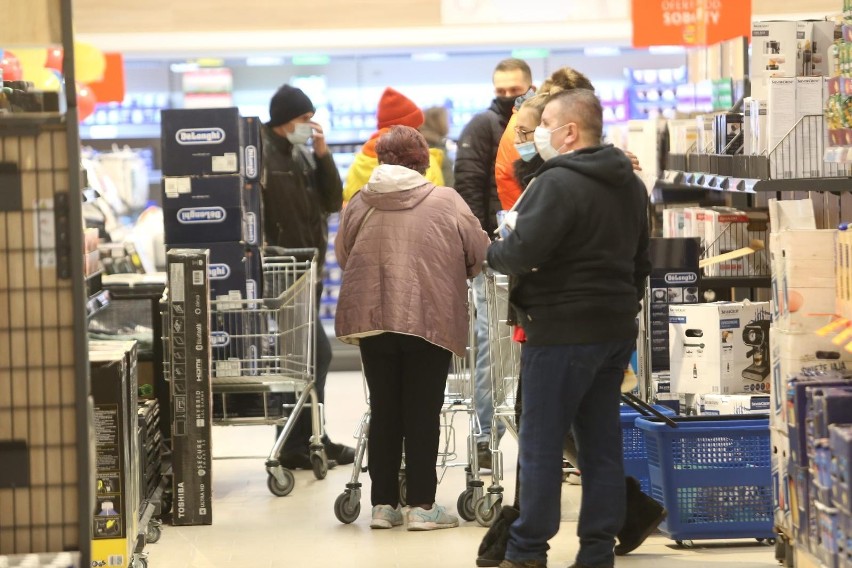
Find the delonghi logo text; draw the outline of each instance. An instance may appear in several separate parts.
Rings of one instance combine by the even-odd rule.
[[[250,244],[258,244],[257,225],[257,218],[255,213],[249,213],[246,215],[247,227],[247,239]]]
[[[220,348],[229,345],[230,341],[230,337],[228,333],[223,331],[212,331],[211,334],[211,344],[213,348]]]
[[[178,143],[182,145],[192,145],[215,144],[219,144],[225,141],[226,136],[225,132],[222,128],[208,127],[203,128],[191,128],[181,129],[177,131],[175,136]]]
[[[198,207],[196,208],[182,208],[177,213],[177,218],[180,223],[185,224],[216,223],[225,221],[227,214],[224,208],[220,207]]]
[[[692,272],[680,272],[676,273],[667,273],[665,276],[665,282],[669,284],[689,284],[697,282],[698,277],[696,273]]]
[[[257,148],[254,146],[247,146],[245,149],[245,174],[247,178],[255,178],[258,172],[257,161]]]
[[[219,280],[226,279],[230,276],[231,272],[230,268],[227,264],[219,263],[217,264],[210,264],[208,268],[209,278],[212,280]]]

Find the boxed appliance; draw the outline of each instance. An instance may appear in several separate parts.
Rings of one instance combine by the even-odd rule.
[[[815,410],[812,405],[819,390],[828,388],[850,386],[849,374],[839,372],[816,376],[799,375],[787,383],[785,404],[788,435],[790,442],[790,454],[792,462],[797,466],[808,467],[808,446],[813,444],[813,439],[809,434],[814,424],[814,416]]]
[[[698,397],[700,413],[708,415],[751,414],[768,414],[770,411],[770,394],[733,394],[729,395],[713,394],[706,394]]]
[[[272,355],[275,345],[265,341],[274,337],[276,321],[269,309],[228,311],[219,309],[222,304],[218,304],[217,309],[211,318],[211,343],[214,371],[214,376],[219,378],[257,375],[260,371],[262,355]]]
[[[256,117],[246,118],[241,117],[238,108],[189,109],[168,109],[161,111],[161,127],[163,163],[162,170],[163,176],[199,176],[242,173],[246,180],[253,181],[259,179],[261,170],[260,163],[261,152],[259,142],[260,121]]]
[[[774,518],[775,527],[783,530],[784,534],[793,535],[793,529],[790,490],[792,486],[789,471],[789,439],[785,433],[773,429],[770,431],[771,455],[772,486],[773,490]]]
[[[832,229],[822,230],[791,230],[779,232],[771,239],[772,255],[782,261],[774,268],[777,291],[774,323],[777,328],[789,331],[816,331],[832,321],[836,305],[836,265],[835,256],[837,231]]]
[[[713,303],[674,306],[669,306],[669,341],[671,357],[671,369],[672,391],[700,394],[716,393],[721,394],[768,392],[770,387],[770,333],[769,306],[767,302],[749,303],[719,302]]]
[[[801,121],[802,135],[798,135],[800,140],[807,137],[807,143],[799,142],[796,148],[796,178],[821,177],[824,173],[824,163],[825,137],[822,130],[825,101],[827,97],[827,87],[826,80],[823,76],[796,77],[796,118],[797,122]]]
[[[167,252],[167,268],[169,280],[168,312],[169,328],[166,335],[170,343],[167,348],[170,356],[172,408],[173,519],[175,525],[212,524],[211,441],[211,413],[212,401],[210,373],[211,357],[209,340],[210,330],[209,279],[208,274],[209,252],[201,249],[172,249]]]
[[[799,24],[795,21],[753,21],[751,35],[751,58],[749,67],[751,80],[751,96],[757,99],[766,100],[768,95],[768,80],[773,77],[796,77],[796,54],[798,46],[797,32]]]
[[[744,121],[743,125],[744,143],[744,155],[762,155],[767,153],[767,101],[754,98],[747,98],[744,102]]]
[[[836,24],[831,21],[808,20],[797,22],[797,32],[796,75],[801,76],[828,76],[830,56],[829,51],[834,42]]]
[[[164,192],[163,207],[165,238],[166,243],[200,243],[230,241],[241,241],[247,244],[259,244],[262,240],[259,227],[260,217],[257,213],[258,188],[256,184],[247,184],[237,174],[227,176],[179,177],[164,178],[163,183]]]
[[[767,79],[766,87],[767,111],[767,148],[770,160],[770,176],[775,179],[787,179],[795,177],[797,164],[800,159],[795,136],[790,138],[786,135],[795,127],[798,120],[796,112],[796,95],[797,81],[794,76],[789,77],[771,77]]]
[[[240,303],[241,301],[261,298],[261,256],[259,248],[247,246],[238,242],[211,242],[198,246],[203,246],[209,250],[209,263],[208,268],[211,296],[211,300],[217,301],[217,310],[244,310],[251,306]],[[189,248],[191,244],[175,245],[175,248]],[[233,300],[234,304],[228,304],[225,300]]]

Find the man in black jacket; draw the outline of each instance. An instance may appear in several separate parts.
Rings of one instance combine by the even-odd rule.
[[[264,155],[263,188],[264,228],[266,244],[286,248],[318,248],[317,310],[322,292],[321,276],[327,250],[329,214],[339,211],[342,205],[342,183],[331,153],[326,143],[321,125],[312,120],[316,109],[302,90],[284,84],[272,98],[270,105],[270,121],[262,128]],[[309,411],[301,414],[280,455],[282,467],[310,469],[309,447],[312,430]],[[316,344],[315,382],[318,399],[323,403],[326,379],[332,356],[330,342],[317,316],[315,320]],[[350,447],[333,443],[325,437],[323,441],[329,459],[340,465],[354,462],[354,450]],[[312,140],[312,149],[305,144]]]
[[[495,175],[496,156],[500,140],[512,114],[516,98],[527,93],[532,87],[531,71],[527,63],[519,59],[506,59],[497,64],[492,77],[495,96],[489,109],[474,116],[462,131],[459,139],[454,170],[455,178],[455,188],[478,218],[483,229],[493,238],[493,231],[497,228],[496,212],[502,209],[497,194]],[[473,280],[474,298],[477,313],[476,330],[477,353],[475,367],[475,405],[481,428],[481,434],[477,440],[478,461],[481,467],[491,469],[491,454],[489,448],[492,427],[493,405],[492,399],[485,294],[485,274],[482,273]],[[498,436],[502,436],[504,429],[501,424],[498,430]]]
[[[513,231],[490,247],[487,260],[494,269],[518,277],[510,299],[528,339],[521,351],[523,414],[519,435],[520,485],[520,517],[511,527],[504,568],[546,566],[548,541],[559,531],[562,445],[565,434],[572,425],[578,446],[583,493],[578,530],[580,545],[574,568],[607,568],[613,566],[615,537],[624,522],[625,496],[619,404],[621,380],[637,338],[636,318],[650,266],[648,255],[647,193],[627,157],[615,147],[600,144],[602,132],[602,110],[598,99],[590,90],[578,89],[557,94],[546,106],[535,134],[536,147],[545,162],[519,202]]]

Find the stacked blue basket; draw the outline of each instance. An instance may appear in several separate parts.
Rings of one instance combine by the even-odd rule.
[[[666,507],[669,515],[659,528],[673,540],[750,538],[771,539],[775,537],[773,529],[773,501],[770,458],[771,450],[768,417],[759,415],[677,417],[678,428],[671,428],[657,419],[636,419],[636,425],[645,435],[652,496]]]
[[[642,416],[639,412],[627,405],[622,405],[620,417],[622,430],[622,438],[624,470],[626,476],[630,476],[638,480],[643,492],[650,495],[650,482],[648,464],[648,459],[643,431],[638,429],[635,424],[637,418]],[[661,405],[653,405],[655,409],[667,416],[674,416],[675,412],[671,408]]]

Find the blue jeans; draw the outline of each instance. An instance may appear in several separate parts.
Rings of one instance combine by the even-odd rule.
[[[492,429],[493,407],[490,356],[488,334],[487,304],[485,293],[486,275],[483,271],[473,279],[473,288],[476,317],[475,333],[476,337],[476,355],[474,380],[475,396],[474,404],[481,428],[481,435],[477,438],[477,442],[489,442]],[[498,423],[498,434],[501,438],[505,431],[505,426]]]
[[[631,340],[594,344],[523,346],[521,360],[523,415],[519,435],[520,493],[520,518],[511,526],[506,558],[516,561],[536,560],[547,561],[548,542],[559,530],[562,475],[563,438],[572,426],[579,451],[579,467],[582,472],[582,498],[578,528],[580,544],[576,562],[589,565],[613,566],[615,538],[624,521],[626,495],[624,481],[619,403],[621,381],[635,343]]]

